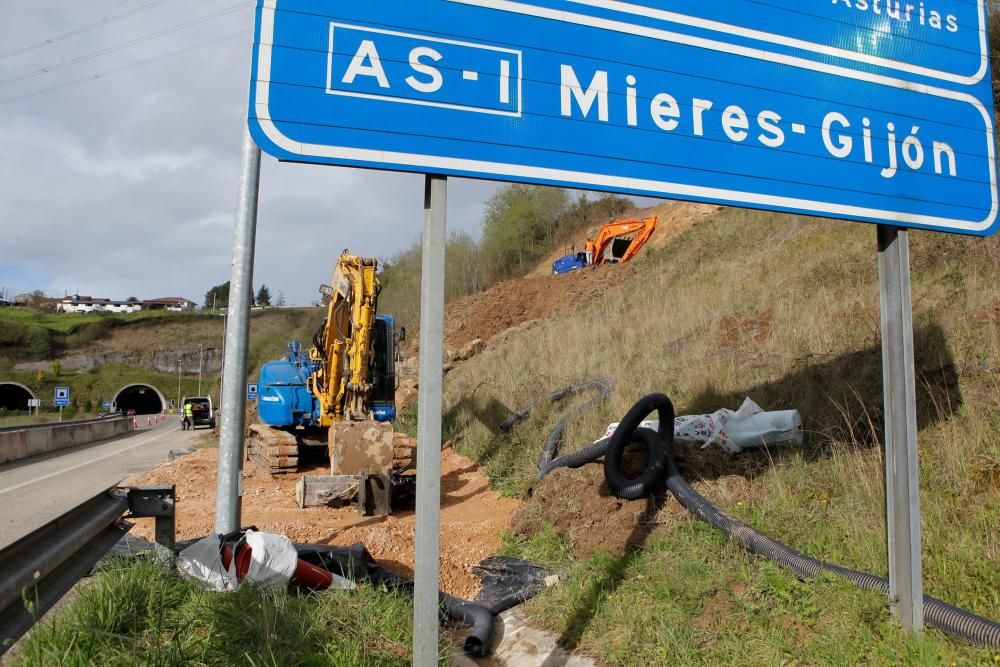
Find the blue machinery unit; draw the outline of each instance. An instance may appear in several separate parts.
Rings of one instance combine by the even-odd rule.
[[[303,351],[299,342],[294,341],[289,343],[285,358],[265,363],[260,372],[258,407],[260,421],[275,428],[287,430],[318,428],[320,424],[320,403],[310,390],[308,380],[320,368],[320,362],[310,359],[308,353]],[[373,335],[370,371],[373,387],[371,398],[372,411],[377,422],[392,422],[396,418],[395,395],[396,374],[395,369],[397,338],[395,332],[395,318],[388,315],[379,315],[376,319]]]

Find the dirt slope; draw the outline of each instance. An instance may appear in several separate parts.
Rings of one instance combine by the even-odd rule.
[[[531,276],[499,283],[486,291],[456,300],[448,305],[445,329],[446,347],[458,349],[476,338],[487,341],[508,329],[541,319],[546,319],[610,288],[629,280],[636,273],[631,266],[625,264],[590,268],[560,276]]]

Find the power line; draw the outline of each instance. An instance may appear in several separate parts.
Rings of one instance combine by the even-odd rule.
[[[0,100],[0,105],[6,104],[34,97],[51,92],[103,78],[119,73],[156,63],[167,59],[250,34],[250,30],[244,30],[203,42],[131,64],[53,86],[28,93]]]
[[[22,54],[38,48],[64,40],[95,28],[104,26],[172,1],[173,0],[159,0],[133,9],[122,13],[82,27],[12,51],[0,54],[0,60]]]
[[[0,86],[38,76],[105,55],[192,27],[252,6],[249,2],[241,2],[236,5],[190,21],[109,47],[46,67],[6,79],[0,80]]]

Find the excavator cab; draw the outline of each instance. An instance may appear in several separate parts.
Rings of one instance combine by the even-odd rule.
[[[376,317],[372,340],[373,349],[370,369],[372,385],[371,404],[375,419],[381,422],[390,422],[396,419],[396,408],[395,404],[397,339],[394,331],[395,319],[391,316],[381,315]]]

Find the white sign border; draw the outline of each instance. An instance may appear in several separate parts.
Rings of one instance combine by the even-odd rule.
[[[565,0],[572,3],[660,20],[767,42],[783,46],[811,51],[820,55],[838,57],[866,64],[898,70],[905,73],[939,79],[951,83],[970,86],[981,82],[987,73],[989,61],[985,6],[985,0],[978,0],[980,64],[978,70],[974,75],[966,76],[904,62],[857,52],[777,34],[750,29],[735,25],[647,7],[617,0]],[[462,0],[446,0],[461,4],[480,4],[476,2],[469,3]]]
[[[256,120],[263,134],[278,147],[294,155],[335,160],[435,169],[555,182],[574,183],[599,189],[617,189],[625,191],[642,191],[667,197],[686,197],[806,211],[817,214],[863,218],[882,222],[918,225],[947,230],[981,232],[992,226],[998,214],[997,169],[992,120],[982,103],[971,95],[805,59],[607,19],[528,5],[510,0],[445,0],[450,2],[495,9],[693,46],[759,60],[787,65],[969,103],[981,113],[986,127],[987,154],[990,176],[991,210],[983,221],[975,222],[786,197],[566,170],[368,149],[360,149],[300,143],[284,135],[271,120],[269,108],[270,71],[275,17],[279,0],[262,0],[255,97]]]

